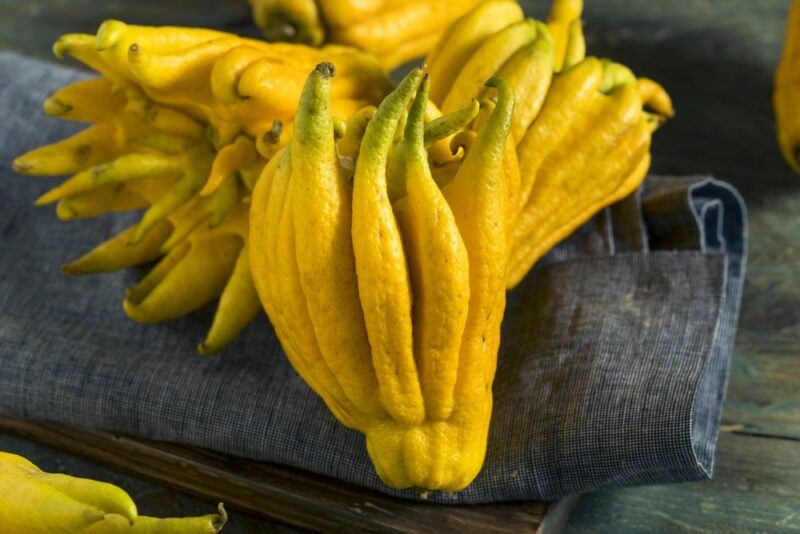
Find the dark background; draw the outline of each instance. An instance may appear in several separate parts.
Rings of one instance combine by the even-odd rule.
[[[788,0],[586,0],[585,22],[589,53],[627,63],[637,74],[661,81],[673,97],[678,115],[656,134],[653,147],[653,173],[710,174],[734,184],[745,195],[750,211],[750,250],[747,279],[714,481],[709,483],[608,490],[583,497],[572,516],[567,530],[612,532],[638,530],[767,531],[800,527],[800,267],[800,177],[790,173],[780,158],[775,139],[771,98],[773,74],[781,51]],[[256,36],[245,0],[34,0],[0,0],[0,48],[50,58],[50,46],[62,33],[94,32],[103,19],[116,18],[132,23],[206,26]],[[25,455],[46,470],[96,478],[118,484],[130,492],[144,514],[166,516],[212,513],[215,506],[0,432],[0,449]],[[286,531],[281,527],[268,525],[234,512],[226,533]],[[528,15],[545,18],[550,0],[522,0]]]

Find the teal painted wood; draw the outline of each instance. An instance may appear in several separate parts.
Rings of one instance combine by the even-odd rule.
[[[769,204],[755,210],[751,217],[751,257],[732,377],[724,418],[727,423],[742,426],[741,431],[800,439],[800,316],[800,190],[771,199]]]
[[[769,532],[800,529],[800,443],[794,441],[746,436],[724,433],[719,442],[717,474],[713,482],[610,490],[583,497],[571,515],[567,533],[596,532]]]

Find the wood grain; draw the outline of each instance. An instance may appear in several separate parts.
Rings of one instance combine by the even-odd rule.
[[[569,533],[597,532],[597,526],[610,527],[609,532],[765,532],[794,531],[800,529],[800,442],[724,433],[720,437],[717,456],[718,460],[713,481],[678,485],[606,490],[598,494],[584,497],[570,519]]]
[[[553,532],[560,530],[576,499],[567,499],[551,509],[547,502],[523,502],[465,506],[447,506],[401,500],[325,477],[283,466],[260,463],[184,446],[142,440],[100,431],[76,429],[54,424],[0,418],[0,428],[63,450],[207,499],[222,501],[234,508],[304,529],[328,532],[483,532],[488,533]]]

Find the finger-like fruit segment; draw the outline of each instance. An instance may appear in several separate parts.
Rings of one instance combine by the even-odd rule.
[[[561,71],[564,67],[564,63],[570,40],[571,29],[574,31],[573,23],[580,20],[583,9],[583,0],[553,0],[550,13],[548,17],[547,24],[553,39],[556,71]]]
[[[105,513],[102,509],[79,501],[38,479],[37,475],[22,472],[0,471],[0,502],[4,503],[0,508],[0,530],[9,534],[45,534],[53,532],[56,527],[62,532],[81,532],[92,524],[102,520]]]
[[[257,158],[257,154],[255,146],[251,140],[245,136],[239,136],[234,143],[223,148],[217,153],[212,166],[210,175],[200,194],[204,196],[209,195],[218,189],[223,182],[233,177],[234,173],[255,163]]]
[[[385,6],[360,22],[350,21],[343,25],[332,24],[330,38],[335,42],[346,43],[371,52],[379,57],[385,68],[390,69],[427,52],[434,44],[431,38],[443,31],[447,24],[470,10],[480,0],[462,0],[455,2],[448,0],[414,0],[405,2],[396,2],[394,6]]]
[[[206,87],[216,60],[228,51],[239,42],[238,38],[227,36],[203,42],[187,49],[168,53],[154,53],[147,47],[137,43],[133,44],[128,50],[128,67],[136,81],[146,88],[162,91],[181,90],[191,92],[199,90],[206,91]]]
[[[569,24],[568,29],[568,38],[566,46],[562,68],[568,68],[581,62],[586,57],[586,45],[583,30],[583,23],[581,19],[576,19]]]
[[[494,35],[486,39],[463,66],[448,91],[441,105],[442,113],[449,113],[469,103],[471,99],[477,98],[483,90],[485,81],[496,73],[515,52],[535,39],[538,31],[538,23],[531,19],[526,19],[511,24]]]
[[[549,155],[542,167],[529,202],[530,209],[524,211],[515,228],[515,245],[509,265],[509,287],[516,285],[539,257],[605,206],[627,195],[641,183],[647,171],[645,160],[649,163],[649,147],[652,128],[641,114],[641,102],[635,87],[629,85],[618,88],[611,96],[599,95],[596,109],[569,140]],[[590,135],[596,142],[590,144],[581,141]]]
[[[270,315],[279,337],[290,359],[301,374],[320,395],[335,415],[346,425],[355,426],[362,418],[361,411],[349,400],[335,374],[321,352],[308,311],[308,305],[302,297],[303,291],[299,272],[294,233],[294,204],[291,199],[291,150],[286,150],[285,166],[276,170],[268,203],[268,215],[271,227],[267,235],[267,245],[270,255],[267,259],[270,271],[267,282],[275,304]],[[262,255],[252,257],[254,266],[257,260],[264,270]],[[268,305],[262,296],[262,304]]]
[[[159,53],[168,54],[198,45],[215,39],[229,36],[227,34],[213,30],[194,28],[160,27],[129,25],[117,20],[107,20],[99,27],[93,45],[104,61],[119,73],[124,75],[130,71],[130,67],[128,63],[131,47],[146,50],[150,53]]]
[[[79,478],[57,473],[53,474],[43,473],[37,480],[54,488],[72,499],[95,507],[108,513],[117,514],[130,521],[136,520],[137,515],[137,509],[136,505],[127,493],[114,485],[89,479]]]
[[[197,240],[188,244],[188,249],[182,257],[163,274],[163,278],[156,280],[154,286],[142,297],[139,291],[129,295],[123,303],[125,311],[130,318],[141,323],[156,323],[174,319],[198,309],[220,296],[232,272],[242,244],[241,237],[223,235]]]
[[[268,41],[277,41],[301,43],[319,47],[325,39],[325,28],[317,4],[314,0],[251,0],[254,21],[261,29]]]
[[[86,169],[109,161],[120,155],[121,150],[115,138],[115,128],[107,124],[95,124],[68,138],[58,142],[40,147],[16,158],[13,163],[13,168],[17,173],[33,175],[53,175],[77,173]]]
[[[80,275],[113,272],[125,268],[147,263],[160,257],[160,247],[167,238],[172,230],[172,225],[166,221],[162,221],[149,233],[147,237],[135,245],[130,245],[131,240],[137,231],[137,226],[132,227],[103,243],[90,252],[78,259],[61,267],[64,272],[71,275]]]
[[[426,80],[415,98],[402,143],[406,196],[394,205],[407,255],[414,302],[413,317],[414,351],[419,367],[420,381],[425,401],[426,419],[434,421],[447,421],[455,406],[454,391],[458,368],[459,354],[469,300],[469,270],[467,252],[452,212],[431,174],[424,145],[423,117],[428,85]]]
[[[117,514],[108,514],[99,522],[92,525],[80,533],[83,534],[200,534],[214,534],[221,531],[228,519],[224,509],[220,504],[218,514],[211,514],[204,516],[176,518],[158,518],[143,516],[139,516],[132,522]]]
[[[350,232],[352,195],[349,183],[339,169],[330,104],[330,89],[333,67],[329,64],[320,64],[309,77],[299,103],[292,146],[292,175],[289,196],[293,211],[297,267],[310,320],[323,358],[335,373],[342,390],[354,404],[374,413],[380,410],[377,395],[377,383],[371,367],[370,348],[360,304]]]
[[[462,343],[456,391],[456,403],[469,406],[491,394],[492,377],[488,371],[497,353],[492,351],[490,341],[498,335],[503,310],[498,308],[497,300],[505,293],[497,288],[504,287],[508,250],[507,186],[504,169],[504,153],[513,115],[514,99],[509,87],[504,81],[495,78],[490,81],[500,90],[498,104],[480,132],[457,174],[444,192],[451,207],[468,252],[470,289],[469,310]]]
[[[126,102],[124,95],[121,91],[114,91],[112,82],[105,78],[100,77],[80,81],[64,87],[57,91],[43,103],[43,110],[49,115],[65,119],[86,122],[111,122],[122,110]]]
[[[520,141],[538,115],[550,88],[553,72],[554,63],[552,43],[549,37],[540,36],[533,42],[519,49],[499,70],[498,75],[509,83],[515,95],[516,101],[512,132],[516,141]]]
[[[669,95],[662,86],[653,80],[648,78],[640,77],[636,81],[640,96],[645,107],[662,116],[668,118],[674,116],[675,112],[672,101]]]
[[[249,250],[246,244],[239,253],[233,272],[222,293],[212,325],[205,339],[198,348],[200,353],[206,355],[214,354],[234,340],[244,328],[248,326],[261,310],[260,302],[254,286],[250,267]]]
[[[603,74],[602,62],[594,58],[588,58],[583,62],[571,68],[555,77],[538,116],[517,146],[517,150],[521,169],[523,169],[520,200],[521,206],[527,204],[539,168],[544,158],[561,140],[568,132],[573,119],[581,113],[586,101],[594,95],[602,80]]]
[[[150,154],[129,154],[79,173],[43,195],[36,201],[36,205],[45,205],[62,199],[68,196],[94,189],[105,185],[146,178],[173,177],[182,171],[181,161],[173,157]]]
[[[56,211],[58,218],[65,221],[89,218],[113,212],[128,211],[145,208],[148,204],[146,200],[137,194],[125,189],[124,185],[110,185],[70,196],[59,201]]]
[[[522,8],[513,0],[489,0],[480,4],[472,11],[454,23],[453,29],[439,48],[439,52],[434,56],[426,60],[431,82],[430,98],[437,105],[441,104],[463,65],[471,57],[484,41],[488,37],[510,24],[523,18]]]
[[[438,141],[449,138],[461,131],[475,118],[480,110],[480,103],[476,100],[472,100],[472,102],[463,108],[447,115],[443,115],[433,120],[424,127],[424,144],[427,149]]]
[[[396,90],[385,99],[367,126],[355,172],[353,194],[352,236],[359,293],[383,405],[393,418],[407,424],[415,424],[424,421],[425,410],[413,352],[411,317],[411,292],[402,240],[388,196],[386,174],[388,155],[401,117],[414,94],[422,76],[420,70],[415,70],[407,76]]]

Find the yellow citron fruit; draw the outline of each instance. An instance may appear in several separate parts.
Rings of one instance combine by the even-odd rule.
[[[249,267],[248,197],[267,162],[291,139],[295,110],[306,75],[324,58],[336,63],[341,74],[333,88],[332,109],[337,116],[349,116],[369,103],[377,103],[392,87],[376,59],[348,47],[332,46],[319,49],[286,43],[268,43],[211,30],[188,28],[135,26],[112,20],[103,22],[96,35],[71,34],[62,37],[53,48],[58,56],[72,55],[102,75],[61,88],[43,103],[44,112],[58,118],[92,123],[89,127],[69,138],[28,152],[13,161],[16,172],[33,175],[72,175],[36,200],[37,205],[55,204],[59,219],[72,221],[111,213],[145,209],[141,221],[62,268],[69,275],[84,275],[109,272],[159,260],[155,267],[127,292],[122,306],[130,318],[143,324],[171,320],[218,300],[212,326],[198,350],[206,355],[216,352],[232,341],[261,310]]]
[[[432,48],[448,24],[466,13],[484,0],[402,0],[250,0],[254,20],[269,41],[285,41],[320,46],[325,42],[351,45],[374,54],[385,68],[390,69],[422,56]]]
[[[587,57],[581,17],[582,0],[554,0],[546,24],[524,18],[514,2],[497,0],[483,3],[451,25],[426,59],[432,78],[431,101],[447,113],[474,98],[483,102],[485,111],[492,106],[478,80],[497,74],[509,83],[517,100],[508,147],[516,145],[516,158],[506,158],[511,246],[507,285],[513,288],[545,253],[606,206],[631,193],[644,178],[650,165],[650,143],[653,131],[674,112],[668,93],[652,79],[638,78],[626,67],[610,60]],[[469,134],[463,133],[452,140],[470,145]],[[473,130],[480,126],[487,115],[484,111],[473,124]]]
[[[513,95],[507,83],[493,78],[490,85],[499,89],[499,99],[463,156],[452,160],[457,169],[436,181],[427,147],[462,130],[478,113],[473,105],[426,122],[430,82],[414,69],[377,109],[367,109],[348,122],[345,135],[337,144],[331,107],[332,65],[321,63],[308,79],[299,105],[292,142],[264,172],[255,188],[251,210],[251,262],[257,291],[291,363],[342,423],[365,434],[368,452],[380,477],[392,487],[455,491],[473,481],[484,461],[492,401],[491,392],[503,313],[508,245],[506,147],[513,114]],[[357,150],[350,134],[362,137]]]
[[[137,534],[157,533],[166,534],[209,534],[219,532],[228,518],[223,507],[219,504],[219,513],[200,517],[160,519],[138,515],[136,505],[128,494],[116,486],[107,483],[61,474],[44,473],[22,456],[0,451],[0,532],[7,534],[51,534],[55,533],[108,534],[126,533]]]
[[[781,152],[788,165],[796,172],[800,172],[800,3],[796,0],[792,4],[788,15],[783,53],[775,75],[775,88],[773,101],[777,126],[778,140]]]

